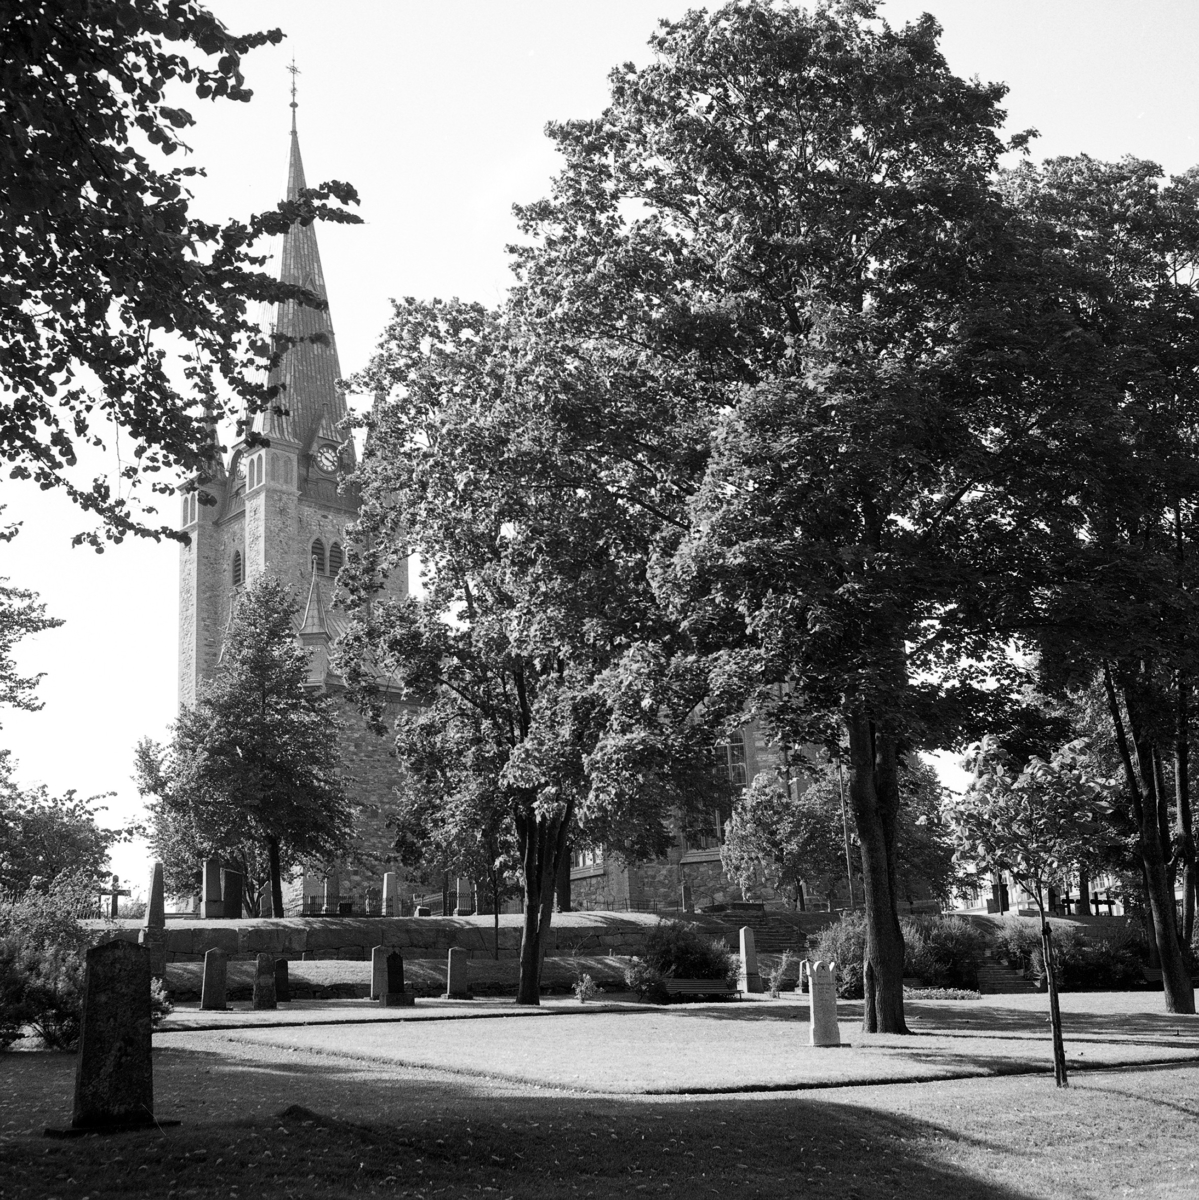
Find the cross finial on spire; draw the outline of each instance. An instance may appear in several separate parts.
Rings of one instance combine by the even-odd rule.
[[[292,131],[296,132],[296,110],[298,106],[296,98],[297,89],[296,76],[301,72],[295,64],[294,55],[292,61],[286,68],[292,74],[291,95],[291,99],[290,106],[292,110]]]

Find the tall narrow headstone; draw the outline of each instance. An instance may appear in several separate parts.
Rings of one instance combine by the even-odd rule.
[[[149,883],[149,894],[143,928],[139,932],[139,943],[149,951],[151,976],[165,980],[166,964],[165,902],[163,866],[162,862],[154,862]]]
[[[125,941],[113,941],[88,949],[72,1125],[76,1130],[154,1126],[151,1045],[150,961],[146,949]]]
[[[740,929],[740,962],[738,986],[741,991],[747,993],[762,993],[764,989],[759,973],[753,928],[747,926]]]
[[[381,989],[378,999],[379,1004],[386,1007],[399,1006],[413,1006],[415,997],[414,993],[405,990],[402,955],[397,951],[390,951],[383,962],[383,977],[380,981]]]
[[[808,962],[810,1021],[809,1043],[813,1046],[837,1047],[841,1045],[837,1016],[836,997],[836,962]]]
[[[276,958],[274,965],[274,975],[276,1000],[280,1003],[290,1003],[291,999],[290,992],[288,960],[284,958]]]
[[[242,913],[243,891],[243,876],[241,872],[230,869],[225,869],[221,871],[222,881],[222,894],[225,919],[240,919]]]
[[[398,878],[395,872],[386,872],[383,877],[382,915],[390,917],[396,917],[400,915],[400,906]]]
[[[262,891],[259,903],[259,916],[264,919],[271,919],[282,914],[275,913],[274,908],[273,890],[269,884]]]
[[[203,871],[201,914],[202,918],[220,918],[224,916],[224,906],[221,894],[221,867],[218,859],[210,858],[204,862]]]
[[[323,893],[322,915],[338,915],[339,885],[339,879],[336,871],[330,871],[324,880]]]
[[[469,878],[457,877],[456,882],[456,906],[453,915],[460,916],[472,915],[474,911],[472,900],[472,884]]]
[[[273,956],[267,953],[261,953],[257,955],[252,1007],[256,1010],[270,1010],[276,1008],[275,969]]]
[[[206,1011],[223,1011],[227,1009],[227,955],[217,947],[206,951],[204,958],[202,986],[200,1008]]]
[[[380,946],[372,948],[371,961],[371,984],[370,999],[377,1002],[386,991],[387,981],[387,956],[388,952],[385,947]]]
[[[469,950],[459,947],[453,947],[448,951],[447,972],[447,990],[444,998],[457,999],[469,999],[468,976]]]

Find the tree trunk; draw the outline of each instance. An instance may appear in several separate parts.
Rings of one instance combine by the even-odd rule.
[[[1079,899],[1077,909],[1077,915],[1091,915],[1090,898],[1090,879],[1086,868],[1080,867],[1078,872],[1079,888]]]
[[[493,893],[493,957],[497,962],[500,956],[499,949],[499,934],[498,887],[499,871],[493,866],[490,873]]]
[[[1041,920],[1042,948],[1050,1006],[1055,1082],[1058,1088],[1068,1088],[1067,1071],[1055,966],[1050,928],[1042,902],[1039,882],[1033,881],[1034,893]]]
[[[1138,841],[1145,874],[1146,889],[1153,920],[1161,963],[1166,1011],[1191,1015],[1195,1012],[1194,992],[1178,938],[1174,892],[1169,879],[1161,833],[1162,798],[1159,793],[1160,776],[1157,767],[1155,747],[1146,734],[1143,723],[1137,720],[1126,691],[1125,700],[1133,736],[1132,740],[1142,789]]]
[[[283,908],[279,842],[277,838],[272,836],[267,838],[269,866],[269,884],[272,902],[272,910],[275,917],[280,918],[284,915]]]
[[[1154,748],[1132,690],[1125,685],[1123,697],[1131,734],[1131,749],[1117,698],[1112,670],[1105,664],[1104,678],[1108,704],[1138,830],[1138,848],[1162,973],[1166,1011],[1187,1014],[1195,1013],[1194,993],[1178,939],[1173,890],[1169,882],[1161,833],[1161,800]]]
[[[557,908],[560,913],[572,912],[570,869],[571,871],[571,853],[568,845],[564,851],[559,864],[556,885]]]
[[[566,812],[558,817],[537,816],[531,805],[516,821],[522,860],[525,908],[522,934],[517,1004],[539,1005],[540,979],[546,939],[551,925],[558,865],[564,853],[572,805],[568,803]]]
[[[1183,943],[1189,946],[1193,938],[1195,915],[1196,858],[1189,790],[1189,675],[1179,670],[1176,680],[1176,719],[1174,769],[1176,803],[1182,871],[1184,909],[1183,918]]]
[[[860,842],[867,938],[864,963],[864,1032],[908,1034],[903,1007],[903,984],[904,944],[898,918],[895,858],[895,842],[899,800],[896,749],[893,736],[881,733],[865,714],[858,712],[847,719],[850,767],[849,796]]]

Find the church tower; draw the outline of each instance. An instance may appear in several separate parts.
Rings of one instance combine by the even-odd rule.
[[[273,331],[292,342],[269,380],[281,388],[268,410],[255,416],[253,428],[269,444],[250,447],[241,439],[215,473],[182,498],[182,526],[192,540],[180,550],[179,704],[194,705],[199,686],[215,672],[232,605],[244,585],[266,572],[282,580],[298,605],[297,640],[313,651],[309,686],[340,692],[340,682],[329,661],[347,621],[336,605],[335,580],[345,558],[347,529],[356,518],[361,500],[355,488],[338,482],[357,463],[353,442],[337,429],[346,412],[331,313],[289,301],[276,306]],[[362,815],[357,839],[366,859],[378,864],[389,858],[384,814],[395,766],[387,754],[388,741],[371,733],[348,704],[344,716],[349,730],[342,750],[349,790]],[[293,224],[282,238],[280,280],[301,285],[328,301],[314,224]],[[296,125],[294,95],[286,198],[296,199],[306,184]],[[374,868],[339,864],[340,886],[345,900],[374,876]],[[389,578],[386,591],[395,597],[407,594],[407,575],[402,567]],[[315,894],[319,882],[309,879],[303,884],[306,896]]]

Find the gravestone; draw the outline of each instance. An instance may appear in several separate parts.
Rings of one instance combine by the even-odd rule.
[[[386,992],[387,978],[387,957],[388,951],[384,946],[373,947],[371,954],[371,987],[369,999],[376,1002]]]
[[[397,875],[393,872],[386,872],[383,877],[382,912],[384,916],[395,917],[400,915],[400,901]]]
[[[200,1009],[207,1011],[227,1011],[227,957],[224,951],[216,947],[205,952]]]
[[[132,895],[129,888],[121,888],[119,876],[114,873],[111,878],[111,882],[108,889],[100,891],[99,896],[109,896],[109,919],[117,920],[119,913],[119,902],[121,897]]]
[[[290,1003],[291,999],[290,992],[288,960],[284,958],[277,958],[274,964],[274,976],[276,1000],[280,1003]]]
[[[259,903],[259,916],[264,919],[271,919],[277,916],[281,916],[282,913],[276,914],[274,910],[274,903],[273,890],[269,884],[262,892]]]
[[[383,1007],[402,1006],[414,1006],[415,993],[405,990],[402,954],[397,951],[387,953],[382,963],[383,969],[381,976],[375,983],[379,988],[378,1003]]]
[[[143,928],[139,932],[139,943],[146,948],[150,956],[151,976],[164,980],[166,967],[165,898],[163,863],[159,861],[153,864],[149,886],[149,895]]]
[[[273,956],[267,953],[261,953],[257,955],[252,1007],[256,1010],[272,1010],[277,1007],[275,985],[275,970]]]
[[[694,904],[691,883],[684,881],[680,886],[680,907],[682,911],[687,912],[694,911]]]
[[[221,896],[221,871],[219,859],[211,858],[204,862],[203,872],[201,914],[202,918],[224,918],[224,906]]]
[[[454,912],[454,916],[468,916],[473,914],[474,908],[472,901],[472,888],[471,881],[467,878],[457,877],[456,882],[456,906]]]
[[[225,869],[221,871],[222,885],[223,914],[226,919],[240,919],[242,912],[243,886],[243,876],[241,872],[230,869]]]
[[[762,993],[764,989],[758,970],[754,933],[752,927],[741,927],[740,932],[740,965],[738,979],[738,986],[741,991],[747,993]]]
[[[805,960],[809,981],[809,1001],[810,1021],[809,1044],[813,1046],[835,1047],[841,1045],[837,1015],[836,998],[836,963],[819,961],[813,964]]]
[[[97,1130],[154,1126],[151,1050],[150,961],[146,949],[124,941],[111,941],[88,949],[72,1125],[75,1130]]]
[[[459,947],[449,949],[447,965],[447,990],[444,998],[455,999],[469,999],[468,978],[469,950]]]

